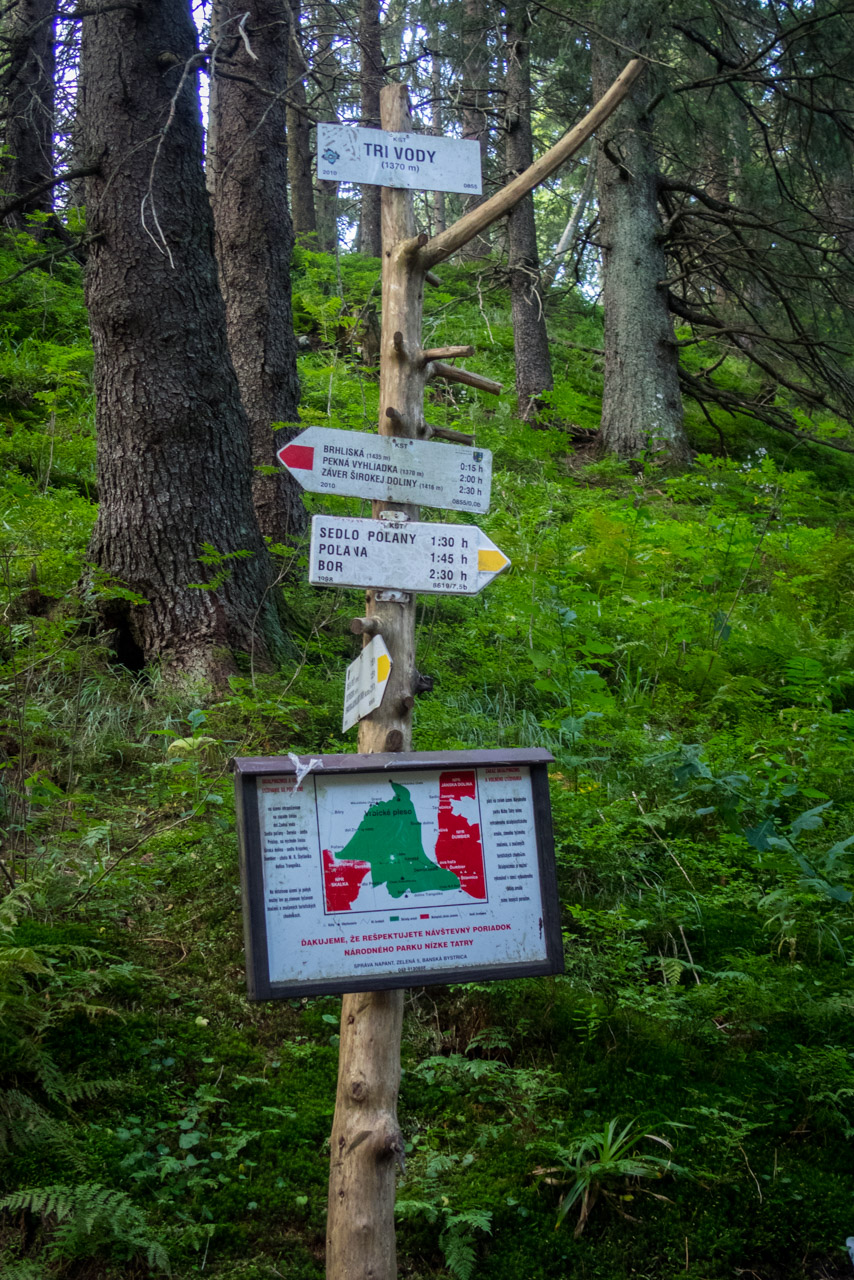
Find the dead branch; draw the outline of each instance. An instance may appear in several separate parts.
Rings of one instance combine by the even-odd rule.
[[[553,173],[572,155],[581,148],[590,136],[619,106],[643,72],[646,64],[642,59],[633,59],[590,112],[554,146],[525,171],[489,199],[462,217],[447,230],[432,238],[420,251],[419,258],[423,268],[431,268],[448,258],[513,208],[515,204]]]

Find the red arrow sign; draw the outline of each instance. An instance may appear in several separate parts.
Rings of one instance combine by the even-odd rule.
[[[313,470],[314,448],[312,447],[290,443],[278,452],[278,457],[283,464],[290,469]]]

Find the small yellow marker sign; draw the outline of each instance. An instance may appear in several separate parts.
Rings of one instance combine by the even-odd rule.
[[[381,705],[392,666],[392,661],[382,636],[375,636],[362,650],[359,657],[347,667],[342,727],[343,732],[357,724],[359,720],[368,715]]]

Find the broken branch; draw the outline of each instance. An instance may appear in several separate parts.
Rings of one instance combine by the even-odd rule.
[[[429,240],[419,254],[423,267],[430,268],[445,260],[510,210],[527,194],[542,182],[582,146],[593,132],[617,109],[645,68],[645,61],[634,58],[590,112],[553,147],[516,178],[489,199],[466,214],[445,231]]]

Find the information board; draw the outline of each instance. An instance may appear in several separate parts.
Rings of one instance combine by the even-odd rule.
[[[297,771],[296,758],[235,759],[249,996],[254,999],[536,975],[563,971],[563,963],[546,767],[553,757],[542,749],[326,756]]]
[[[319,179],[398,188],[478,194],[482,193],[480,144],[475,141],[432,136],[413,132],[393,132],[364,127],[321,123],[317,127],[317,175]]]
[[[309,570],[309,582],[313,585],[404,589],[429,594],[476,594],[511,564],[509,559],[478,526],[314,515],[312,519]]]
[[[395,501],[485,514],[489,509],[491,487],[492,453],[488,450],[322,427],[310,427],[278,451],[277,456],[302,487],[311,492],[388,501]]]

